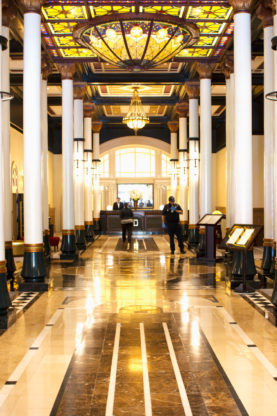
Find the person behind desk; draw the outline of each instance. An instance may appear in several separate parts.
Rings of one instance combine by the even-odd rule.
[[[162,216],[163,228],[167,228],[168,233],[170,238],[170,244],[171,254],[174,254],[175,248],[174,235],[176,235],[181,253],[185,254],[180,224],[179,215],[183,213],[183,211],[179,204],[175,204],[175,199],[172,195],[169,198],[169,203],[165,205],[162,212]]]
[[[120,202],[120,198],[117,198],[113,205],[113,210],[120,210],[123,208],[123,204],[124,203]]]
[[[131,243],[132,234],[133,222],[133,213],[131,209],[129,208],[127,203],[124,203],[124,207],[120,210],[120,215],[122,231],[122,239],[124,243],[126,240],[126,231],[128,235],[128,242]]]

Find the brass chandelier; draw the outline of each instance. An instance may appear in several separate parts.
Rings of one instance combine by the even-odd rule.
[[[128,112],[126,117],[123,118],[123,123],[127,125],[127,126],[135,131],[135,135],[137,135],[137,130],[142,129],[145,125],[149,123],[149,119],[144,112],[144,110],[138,92],[138,87],[133,87],[134,92],[132,98]]]

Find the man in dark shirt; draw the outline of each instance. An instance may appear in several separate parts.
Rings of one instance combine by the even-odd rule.
[[[113,210],[120,210],[123,208],[123,204],[124,203],[120,202],[120,198],[117,198],[113,205]]]
[[[185,253],[183,244],[180,224],[179,215],[183,213],[183,211],[179,204],[175,204],[175,199],[172,195],[169,198],[169,203],[164,206],[162,213],[163,228],[167,227],[167,230],[170,238],[170,242],[171,254],[174,254],[175,248],[174,235],[176,235],[181,253]]]

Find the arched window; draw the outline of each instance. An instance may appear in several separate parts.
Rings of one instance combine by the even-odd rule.
[[[162,177],[169,177],[171,172],[171,171],[170,156],[169,158],[166,154],[162,154]]]
[[[136,147],[138,148],[130,148],[117,150],[115,153],[116,169],[116,177],[155,177],[155,150],[144,148]]]
[[[109,154],[107,154],[101,157],[101,161],[99,165],[99,172],[101,177],[109,177]]]

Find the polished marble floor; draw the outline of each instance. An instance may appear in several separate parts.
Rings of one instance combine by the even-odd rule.
[[[229,416],[244,415],[263,416],[274,415],[277,407],[277,330],[239,295],[225,292],[223,264],[214,267],[190,265],[191,253],[170,255],[168,240],[165,236],[134,239],[131,246],[122,244],[118,237],[101,236],[75,263],[53,263],[50,268],[50,290],[39,297],[0,338],[0,415],[64,416],[171,415],[208,415]]]

